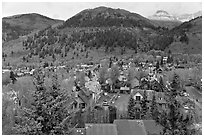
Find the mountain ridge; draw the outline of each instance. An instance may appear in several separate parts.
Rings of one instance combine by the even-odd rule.
[[[34,31],[41,30],[53,25],[58,24],[60,24],[64,22],[65,21],[60,20],[56,20],[40,14],[36,13],[29,13],[27,14],[20,14],[12,16],[7,17],[3,17],[2,20],[2,29],[3,41],[13,40],[14,39],[19,38],[19,36],[22,36],[30,33]]]
[[[169,14],[167,11],[163,10],[158,10],[152,15],[147,17],[152,20],[166,20],[171,21],[175,21],[179,22],[177,21],[183,22],[188,21],[192,19],[196,18],[200,16],[202,16],[202,12],[200,11],[199,11],[195,13],[186,14],[176,15]]]
[[[128,27],[148,27],[153,28],[155,27],[153,23],[148,19],[136,13],[133,13],[123,9],[115,9],[107,7],[102,6],[100,7],[99,7],[91,9],[87,9],[82,11],[77,14],[66,20],[63,27],[87,27],[91,26],[98,27],[104,27],[117,26],[117,27],[121,26]]]
[[[48,56],[55,56],[59,54],[62,57],[70,56],[70,60],[73,56],[76,57],[82,53],[78,54],[77,55],[75,51],[77,46],[81,45],[83,51],[89,49],[89,51],[95,49],[104,49],[104,53],[107,54],[111,53],[119,49],[119,54],[122,54],[127,51],[130,50],[135,53],[142,52],[147,52],[151,50],[160,50],[173,49],[181,44],[185,45],[185,48],[188,49],[188,46],[193,49],[191,41],[199,40],[200,37],[191,36],[192,33],[195,33],[202,36],[202,33],[198,34],[197,31],[200,26],[199,23],[203,21],[196,19],[190,23],[183,23],[173,30],[170,30],[165,27],[158,27],[159,25],[155,25],[155,22],[148,19],[142,19],[145,17],[121,9],[114,9],[101,7],[93,9],[88,9],[84,10],[73,16],[74,17],[79,17],[74,19],[71,17],[71,23],[67,25],[65,21],[61,26],[54,28],[50,27],[50,28],[40,31],[31,36],[25,35],[27,36],[26,40],[22,40],[23,46],[19,43],[17,46],[21,45],[22,52],[25,53],[30,52],[30,56],[24,56],[29,59],[33,56],[40,56],[36,58],[45,58]],[[87,16],[88,22],[92,17],[94,18],[98,16],[99,13],[101,21],[109,21],[109,24],[103,25],[101,26],[100,22],[89,22],[85,26],[81,25],[81,21],[85,21]],[[200,53],[202,46],[199,41],[194,48],[193,53]],[[117,20],[113,20],[117,18],[125,19],[125,21],[119,22],[125,25],[118,24]],[[138,20],[129,20],[132,16],[138,17]],[[10,54],[11,52],[8,46],[3,47],[10,52],[6,52]],[[18,55],[22,55],[18,49],[18,47],[15,47]],[[183,50],[181,45],[180,48],[175,50],[177,51],[181,50],[185,52],[188,50]],[[176,44],[170,45],[175,42],[177,42]],[[72,23],[75,23],[72,28]],[[11,43],[8,45],[12,45],[12,41]],[[139,24],[134,24],[136,22]],[[95,24],[93,23],[98,23],[100,24]],[[69,19],[66,21],[70,21]],[[190,28],[188,31],[188,27]],[[190,47],[188,43],[190,43]]]

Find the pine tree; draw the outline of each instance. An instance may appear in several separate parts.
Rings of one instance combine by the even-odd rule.
[[[132,96],[131,95],[128,103],[128,115],[129,119],[134,119],[135,117],[134,109],[135,103],[135,102]]]
[[[159,61],[157,61],[156,66],[156,70],[160,69],[159,68]]]
[[[176,74],[175,73],[171,84],[171,88],[168,94],[167,95],[167,101],[168,109],[163,111],[164,112],[160,113],[160,119],[156,121],[163,126],[163,134],[168,134],[172,135],[181,134],[193,134],[193,132],[189,129],[188,128],[192,123],[192,118],[190,118],[187,116],[184,120],[183,116],[180,111],[181,105],[179,101],[177,100],[178,92],[179,87],[180,89],[180,84],[178,75]]]
[[[93,115],[92,114],[91,107],[88,107],[87,111],[86,112],[86,123],[92,123]]]
[[[77,127],[80,128],[84,128],[85,126],[84,119],[82,113],[82,109],[80,105],[80,108],[78,112],[76,113]]]
[[[161,58],[160,64],[163,68],[163,63],[164,65],[163,60],[163,55]]]
[[[120,73],[119,69],[117,65],[112,65],[110,75],[110,79],[112,80],[113,84],[114,85],[115,85],[118,78],[120,74]]]
[[[15,75],[13,71],[10,71],[10,79],[12,80],[12,84],[14,84],[17,80],[15,77]]]
[[[143,98],[141,102],[141,106],[142,110],[141,109],[142,115],[142,119],[146,119],[146,117],[148,109],[147,102],[148,104],[147,97],[147,93],[145,89]]]
[[[40,69],[34,77],[34,82],[36,89],[36,90],[33,95],[34,99],[34,102],[32,103],[32,107],[28,109],[23,108],[19,110],[22,112],[22,115],[18,117],[21,119],[21,122],[16,125],[15,128],[18,134],[36,135],[40,135],[61,134],[69,134],[70,132],[70,120],[71,114],[66,104],[67,104],[70,98],[67,94],[63,92],[59,92],[59,87],[56,83],[58,82],[53,82],[53,83],[49,90],[45,88],[44,81],[45,76],[41,70]],[[54,81],[57,80],[56,76],[55,78],[54,76]]]
[[[160,84],[159,92],[164,92],[163,87],[164,89],[164,84],[163,79],[160,75],[159,80],[159,86]]]
[[[153,92],[153,96],[150,108],[150,112],[152,117],[152,119],[156,120],[158,115],[157,116],[158,112],[158,109],[156,101],[156,97],[155,92]]]
[[[134,69],[133,68],[129,68],[127,74],[127,80],[128,84],[132,85],[131,84],[131,83],[135,76]]]
[[[175,73],[173,75],[173,79],[170,85],[171,85],[171,91],[173,92],[169,92],[172,94],[172,97],[176,97],[179,93],[180,87],[181,87],[179,75]]]
[[[101,84],[105,83],[106,78],[105,77],[105,76],[107,72],[107,68],[103,67],[99,69],[99,83]]]

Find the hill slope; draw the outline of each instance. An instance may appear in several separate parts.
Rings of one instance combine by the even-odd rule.
[[[128,27],[142,27],[155,28],[154,23],[152,23],[149,19],[145,18],[138,14],[134,13],[121,9],[115,9],[104,7],[96,7],[98,8],[84,10],[67,20],[66,21],[62,27],[62,28],[69,27],[109,27],[114,26],[121,27],[119,26]]]
[[[64,22],[60,20],[58,20],[52,19],[42,15],[34,13],[30,13],[32,14],[22,14],[9,17],[4,17],[2,20],[2,30],[3,38],[2,36],[3,41],[7,41],[11,40],[16,39],[20,36],[25,35],[29,33],[37,30],[41,30],[46,28],[55,24],[59,24]]]
[[[179,21],[175,21],[161,20],[153,20],[151,21],[155,22],[156,25],[161,27],[165,27],[169,29],[171,29],[178,26],[182,24],[183,23]]]
[[[185,22],[179,26],[176,27],[171,30],[172,35],[174,35],[175,42],[174,42],[169,46],[169,50],[170,49],[174,52],[186,53],[191,54],[202,54],[202,17],[198,17],[194,19],[187,22]]]
[[[29,64],[38,63],[42,61],[56,62],[71,61],[76,63],[76,60],[84,60],[100,58],[109,55],[117,55],[122,56],[125,54],[132,55],[139,52],[147,52],[153,49],[158,50],[171,50],[174,52],[200,54],[202,50],[202,38],[201,40],[202,33],[201,29],[202,19],[201,17],[182,24],[171,30],[159,27],[156,27],[155,22],[149,20],[137,14],[134,14],[124,10],[118,9],[113,10],[108,8],[101,7],[89,10],[84,10],[68,20],[62,25],[58,27],[49,27],[31,35],[30,34],[12,41],[3,43],[3,53],[8,55],[4,58],[3,65],[13,62],[12,64]],[[119,17],[115,17],[114,13],[123,16],[120,26],[116,21]],[[100,16],[101,21],[108,21],[105,25],[97,21],[97,16]],[[85,17],[86,13],[88,13],[88,19],[82,20],[81,18]],[[134,20],[128,20],[131,18],[135,18]],[[135,17],[129,17],[133,14]],[[93,18],[94,22],[90,19]]]

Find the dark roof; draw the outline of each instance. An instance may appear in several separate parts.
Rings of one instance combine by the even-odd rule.
[[[84,103],[89,104],[89,99],[81,89],[78,94],[78,95],[82,100]]]
[[[91,95],[91,91],[88,89],[84,87],[80,87],[80,89],[84,92],[86,96],[90,96]]]
[[[162,131],[162,126],[158,125],[154,120],[143,120],[144,125],[147,133],[149,135],[157,135],[155,134],[159,135]]]
[[[114,123],[115,125],[116,123],[118,135],[147,135],[143,122],[140,120],[115,120]]]
[[[112,124],[85,124],[86,134],[87,135],[117,135],[117,130],[116,125]]]

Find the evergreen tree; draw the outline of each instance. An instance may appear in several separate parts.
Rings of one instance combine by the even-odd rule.
[[[159,92],[164,92],[163,87],[164,89],[164,84],[163,79],[160,75],[159,80],[159,86],[160,84]]]
[[[110,75],[110,77],[113,83],[113,86],[115,84],[120,74],[119,69],[117,65],[112,65]]]
[[[91,107],[88,107],[87,111],[86,112],[86,123],[92,123],[93,116],[92,115]]]
[[[166,111],[165,109],[160,115],[160,119],[156,121],[163,126],[163,134],[169,134],[173,135],[180,134],[193,134],[193,133],[189,128],[189,127],[192,123],[192,118],[190,118],[187,116],[184,120],[183,116],[180,111],[181,105],[179,101],[177,100],[178,92],[179,94],[178,90],[180,86],[179,78],[177,74],[175,73],[171,84],[171,88],[168,94],[167,95],[167,103],[168,107]]]
[[[156,70],[160,69],[159,68],[159,61],[157,61],[156,66]]]
[[[150,112],[152,117],[152,119],[156,120],[158,115],[157,116],[158,112],[158,107],[157,106],[155,93],[154,91],[151,104],[150,108]]]
[[[163,55],[161,58],[160,65],[163,66]]]
[[[23,108],[19,110],[23,113],[19,117],[21,120],[21,122],[17,123],[15,127],[16,130],[18,134],[37,135],[41,135],[60,134],[69,134],[70,132],[70,120],[71,114],[69,110],[69,105],[65,105],[69,102],[69,97],[66,93],[62,92],[64,93],[59,92],[59,86],[55,83],[50,87],[50,91],[45,88],[44,81],[45,76],[41,70],[39,70],[35,76],[34,74],[34,82],[36,89],[36,90],[33,95],[34,99],[34,101],[31,108],[27,109]]]
[[[12,84],[14,84],[17,80],[15,77],[15,75],[13,71],[10,71],[10,79],[12,80]]]
[[[128,84],[132,85],[131,84],[132,81],[135,77],[134,69],[133,68],[129,68],[128,70],[127,79]]]
[[[132,96],[131,95],[128,103],[128,118],[130,119],[134,119],[135,117],[134,109],[135,103],[135,102]]]
[[[178,92],[179,89],[180,91],[180,78],[178,74],[174,73],[173,75],[173,79],[171,83],[171,88],[173,92],[171,92],[174,97],[177,96]]]
[[[82,109],[80,105],[80,108],[78,112],[76,113],[77,127],[80,128],[84,128],[85,126],[84,119],[82,113]]]
[[[105,77],[105,76],[107,72],[107,68],[103,67],[99,69],[99,83],[101,84],[105,83],[106,78]]]
[[[148,104],[147,97],[147,93],[145,89],[143,98],[141,102],[141,106],[142,110],[141,109],[142,115],[142,119],[146,119],[146,117],[148,109],[147,102]]]

